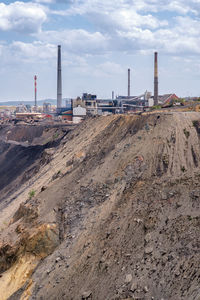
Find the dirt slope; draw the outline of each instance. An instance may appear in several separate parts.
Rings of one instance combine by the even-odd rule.
[[[200,117],[198,113],[165,113],[137,116],[112,116],[89,119],[65,136],[58,147],[52,151],[50,161],[39,169],[36,175],[37,179],[10,204],[0,212],[0,221],[2,228],[0,238],[2,243],[0,265],[2,276],[0,280],[1,299],[82,299],[109,300],[113,299],[200,300],[200,229],[199,203],[200,199],[199,167],[200,159],[199,125]],[[18,275],[14,280],[17,284],[8,291],[16,270]],[[28,199],[29,189],[35,189],[36,195]],[[5,218],[10,223],[5,226]]]
[[[0,210],[8,201],[10,197],[15,198],[13,194],[15,192],[19,193],[19,187],[26,183],[32,177],[37,173],[41,166],[46,164],[49,160],[48,149],[54,148],[58,146],[61,139],[72,129],[65,126],[60,126],[60,127],[49,125],[15,125],[17,126],[9,125],[0,125],[0,188],[1,192],[0,197]]]

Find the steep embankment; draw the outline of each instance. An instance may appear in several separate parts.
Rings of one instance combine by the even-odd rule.
[[[0,238],[2,242],[1,250],[0,268],[2,275],[0,282],[1,297],[13,299],[108,299],[147,299],[198,300],[200,295],[199,287],[200,279],[199,265],[200,255],[199,231],[200,221],[199,213],[200,185],[199,181],[200,171],[199,167],[200,159],[199,124],[199,113],[166,113],[137,116],[116,116],[102,117],[88,120],[64,137],[58,149],[50,152],[51,160],[37,172],[38,179],[14,201],[0,213],[0,221],[3,227]],[[30,188],[37,193],[26,201]],[[5,225],[5,216],[10,223]]]
[[[19,192],[18,189],[30,179],[37,173],[41,166],[49,162],[48,148],[53,148],[59,145],[60,141],[68,132],[70,128],[62,126],[58,127],[49,125],[18,125],[14,126],[10,125],[1,125],[0,128],[0,188],[1,192],[0,199],[0,209],[7,204],[8,200],[11,196],[15,198],[14,192]]]

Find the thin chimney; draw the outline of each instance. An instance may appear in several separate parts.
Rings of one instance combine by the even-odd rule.
[[[34,79],[34,86],[35,100],[35,108],[37,111],[37,77],[35,74]]]
[[[114,100],[114,91],[112,91],[112,100]]]
[[[154,105],[158,105],[158,54],[156,51],[154,54]]]
[[[128,97],[130,97],[130,69],[128,69]]]
[[[62,78],[61,61],[61,47],[62,46],[58,45],[58,57],[57,74],[57,108],[61,108],[62,106]]]

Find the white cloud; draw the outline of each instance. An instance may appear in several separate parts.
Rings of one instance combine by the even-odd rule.
[[[1,72],[5,65],[7,69],[24,70],[24,74],[40,69],[56,71],[57,44],[62,44],[62,55],[63,71],[70,72],[69,81],[73,79],[75,85],[81,76],[81,87],[91,86],[91,80],[96,80],[96,88],[99,84],[99,78],[101,81],[101,85],[110,89],[110,80],[116,81],[119,76],[118,86],[120,91],[121,80],[123,76],[126,82],[126,76],[125,72],[130,56],[136,65],[135,57],[141,61],[138,68],[142,67],[141,77],[149,72],[146,68],[150,58],[155,50],[159,51],[159,57],[165,57],[165,59],[177,64],[181,70],[183,66],[180,61],[184,61],[184,71],[188,68],[185,64],[190,61],[193,69],[198,75],[200,63],[195,63],[200,53],[200,0],[32,0],[32,2],[14,2],[8,5],[0,3],[0,31],[7,31],[2,36],[9,35],[9,41],[0,43],[0,58]],[[170,66],[165,63],[165,72],[171,79],[172,69],[169,73]],[[15,34],[18,32],[29,33],[28,42],[24,35]],[[174,75],[179,71],[174,70]],[[65,87],[69,87],[67,82]],[[176,60],[172,61],[174,56]],[[78,89],[74,88],[76,93]],[[46,75],[50,76],[51,72]]]
[[[96,66],[95,70],[93,70],[94,77],[95,76],[100,77],[104,76],[105,77],[112,77],[114,75],[119,75],[123,74],[124,70],[120,64],[114,62],[108,61],[105,62]]]
[[[71,4],[76,2],[76,0],[35,0],[36,3],[44,3],[45,4],[58,3]]]
[[[156,50],[171,53],[199,53],[198,49],[200,32],[200,24],[197,15],[200,8],[200,0],[176,0],[172,1],[168,0],[84,0],[77,0],[69,9],[60,11],[53,11],[52,14],[58,14],[66,18],[74,16],[83,16],[90,21],[101,36],[102,44],[98,47],[91,47],[91,43],[88,43],[87,53],[93,53],[99,48],[102,52],[111,51],[123,51],[127,52],[140,50],[144,52]],[[74,45],[76,45],[78,39],[82,40],[82,34],[79,35],[78,31],[74,31],[74,33],[69,35],[70,41],[66,42],[64,37],[63,42],[68,45],[68,49],[74,52]],[[88,33],[88,40],[92,40],[90,35],[94,35],[97,33]],[[190,17],[188,13],[193,13],[194,17]],[[172,13],[171,18],[166,12]],[[82,45],[79,50],[82,51]],[[160,13],[160,12],[162,12],[162,19]],[[72,45],[71,50],[69,45]]]
[[[12,30],[20,32],[35,32],[40,31],[42,25],[47,19],[47,13],[46,9],[42,6],[38,4],[29,2],[28,3],[22,2],[14,2],[8,5],[7,5],[3,3],[0,3],[0,30],[5,31]]]
[[[199,14],[200,2],[199,0],[76,0],[71,3],[75,5],[72,5],[69,9],[55,12],[56,13],[64,15],[81,15],[93,13],[112,13],[113,11],[126,9],[144,13],[150,12],[155,13],[161,11],[171,11],[175,13],[179,13],[184,15],[188,13]]]
[[[108,49],[109,42],[109,38],[99,32],[97,32],[91,33],[85,30],[81,29],[77,30],[72,30],[54,31],[50,31],[42,32],[36,35],[38,39],[43,41],[46,42],[57,44],[62,44],[65,50],[72,53],[91,54],[98,54],[106,52]]]
[[[16,58],[23,60],[28,60],[32,62],[35,60],[36,61],[48,60],[56,57],[56,46],[52,44],[39,42],[27,43],[26,43],[19,41],[14,41],[9,47],[11,52],[14,54]]]

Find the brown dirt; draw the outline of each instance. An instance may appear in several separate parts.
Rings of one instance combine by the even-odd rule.
[[[200,271],[199,267],[200,255],[200,182],[200,145],[198,129],[199,113],[177,113],[148,114],[137,116],[118,116],[100,117],[87,120],[63,138],[57,148],[49,150],[45,155],[51,155],[51,160],[39,169],[33,181],[28,181],[29,185],[14,201],[0,211],[0,219],[2,247],[7,243],[15,248],[26,232],[28,242],[24,248],[23,257],[30,253],[44,253],[48,256],[41,261],[26,280],[21,280],[9,298],[13,300],[24,299],[74,299],[109,300],[113,299],[200,300]],[[59,245],[54,251],[46,247],[44,235],[39,234],[36,244],[31,242],[32,231],[37,232],[42,225],[47,226],[56,226]],[[16,251],[17,255],[16,261],[7,266],[7,271],[2,274],[2,283],[12,270],[21,256]],[[30,200],[26,198],[31,188],[37,192]],[[5,217],[10,223],[5,225]],[[22,202],[26,203],[19,207]]]

